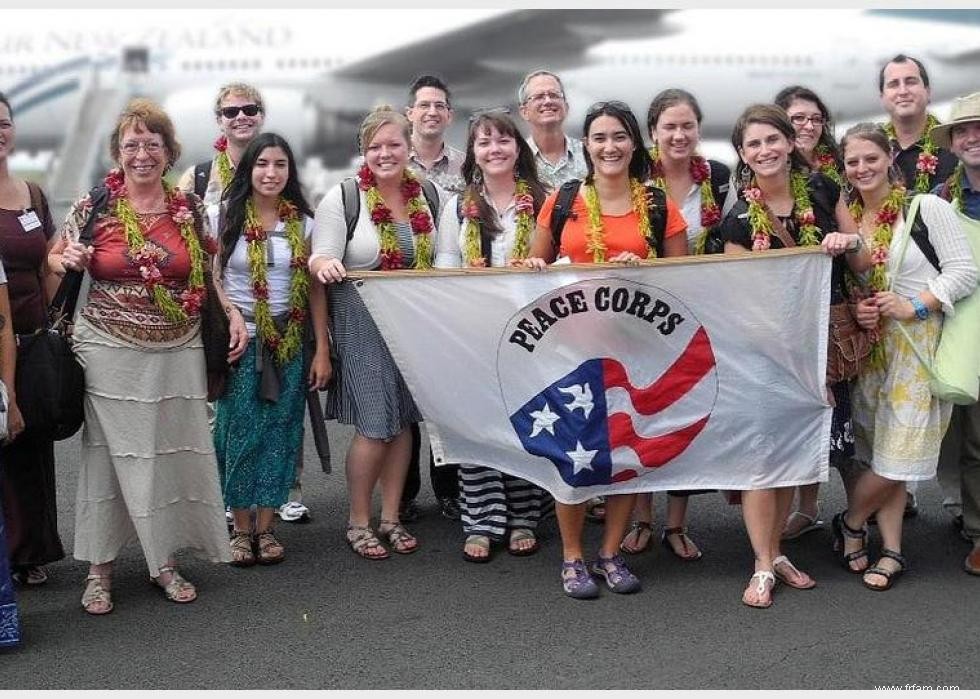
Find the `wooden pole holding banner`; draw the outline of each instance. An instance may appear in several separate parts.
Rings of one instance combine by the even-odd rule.
[[[446,277],[476,275],[544,273],[577,270],[623,268],[646,266],[650,267],[703,264],[756,259],[763,255],[770,257],[783,257],[810,254],[825,254],[820,247],[795,247],[788,249],[770,250],[762,252],[751,252],[688,256],[639,260],[633,263],[608,263],[568,264],[548,265],[544,270],[535,270],[525,267],[470,267],[420,270],[412,269],[381,271],[370,271],[354,270],[348,271],[348,279],[357,279],[431,276],[429,277]]]

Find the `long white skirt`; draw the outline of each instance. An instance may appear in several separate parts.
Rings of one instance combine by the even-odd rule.
[[[155,578],[173,553],[184,548],[217,563],[231,560],[214,449],[206,411],[206,380],[203,350],[198,332],[182,345],[158,349],[133,345],[108,335],[80,317],[74,331],[73,344],[86,375],[85,422],[82,438],[82,456],[77,495],[74,558],[97,564],[113,561],[124,547],[137,539],[143,550],[150,574]]]

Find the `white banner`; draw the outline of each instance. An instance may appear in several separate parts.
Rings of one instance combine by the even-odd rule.
[[[437,463],[471,463],[493,467],[539,484],[563,502],[577,503],[599,494],[675,489],[750,489],[827,481],[831,413],[824,388],[831,262],[825,255],[798,250],[739,256],[709,256],[660,261],[637,267],[609,266],[553,267],[544,272],[462,270],[435,275],[381,273],[354,281],[381,331],[427,423]]]

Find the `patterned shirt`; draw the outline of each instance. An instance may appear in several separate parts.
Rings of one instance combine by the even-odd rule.
[[[464,153],[444,143],[442,154],[435,160],[430,168],[426,168],[413,149],[409,157],[411,168],[421,176],[434,182],[444,189],[452,193],[459,193],[463,191],[465,183],[461,174],[462,165],[465,159]]]
[[[556,164],[550,163],[541,153],[539,148],[531,136],[527,137],[527,142],[533,152],[539,178],[551,191],[557,190],[564,182],[575,179],[583,179],[587,173],[587,167],[585,161],[583,147],[580,141],[572,139],[565,135],[566,152]]]

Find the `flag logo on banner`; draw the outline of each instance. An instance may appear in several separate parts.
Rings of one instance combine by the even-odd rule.
[[[717,395],[716,361],[707,331],[681,302],[664,290],[630,281],[586,281],[557,289],[531,303],[516,315],[505,333],[499,370],[509,374],[517,364],[525,381],[500,376],[505,393],[526,393],[528,380],[540,376],[546,384],[510,414],[510,422],[527,453],[549,459],[566,485],[577,487],[620,483],[640,477],[647,470],[662,467],[684,452],[708,424]],[[548,343],[549,329],[575,313],[597,313],[603,317],[601,356],[595,356],[591,341]],[[573,361],[572,370],[563,370]]]

